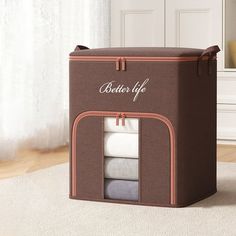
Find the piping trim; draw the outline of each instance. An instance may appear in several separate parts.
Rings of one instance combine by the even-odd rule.
[[[175,139],[175,133],[174,128],[172,124],[168,118],[164,116],[157,113],[148,113],[128,112],[121,112],[125,114],[127,118],[147,118],[156,119],[162,121],[167,127],[169,132],[170,138],[170,169],[171,175],[170,182],[170,204],[175,206],[176,202],[176,166]],[[101,111],[87,111],[79,114],[74,121],[72,129],[72,153],[71,164],[72,176],[71,191],[72,197],[76,197],[77,189],[77,172],[76,165],[77,167],[76,152],[76,137],[78,125],[79,123],[83,118],[93,116],[98,117],[102,117],[106,116],[115,117],[117,116],[117,112]]]
[[[116,61],[116,60],[121,58],[126,61],[161,61],[159,62],[166,61],[198,61],[199,59],[202,60],[216,60],[216,56],[210,58],[209,56],[204,56],[200,58],[201,57],[195,56],[176,57],[155,57],[137,56],[123,56],[125,57],[117,56],[71,56],[69,57],[70,61]]]

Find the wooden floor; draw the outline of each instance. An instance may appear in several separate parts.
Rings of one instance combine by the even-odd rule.
[[[217,159],[218,161],[227,162],[236,162],[236,145],[217,145]]]
[[[15,176],[20,175],[34,171],[52,166],[63,163],[68,162],[69,158],[68,147],[64,147],[53,151],[46,152],[42,152],[35,150],[24,150],[19,152],[16,159],[12,160],[4,161],[0,161],[0,179],[7,178]],[[229,162],[236,162],[236,146],[230,145],[218,145],[217,150],[217,157],[218,161]]]
[[[17,158],[13,160],[1,161],[0,162],[0,179],[11,177],[24,174],[27,173],[52,166],[59,164],[64,163],[69,161],[69,158],[68,147],[63,147],[53,151],[44,152],[36,150],[23,150],[18,153]]]

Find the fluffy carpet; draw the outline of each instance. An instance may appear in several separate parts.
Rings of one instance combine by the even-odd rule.
[[[186,208],[179,208],[175,209],[167,208],[126,205],[70,200],[68,197],[68,164],[64,164],[17,177],[0,181],[0,236],[42,236],[46,235],[53,236],[68,236],[72,235],[81,236],[158,236],[166,235],[171,236],[189,236],[193,235],[200,236],[232,236],[236,235],[236,164],[222,163],[218,163],[218,193],[198,203]]]

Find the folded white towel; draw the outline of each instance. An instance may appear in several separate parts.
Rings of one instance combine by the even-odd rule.
[[[133,118],[125,118],[125,126],[122,126],[121,123],[121,118],[119,121],[120,124],[117,127],[116,122],[116,118],[110,117],[105,117],[104,120],[104,131],[107,132],[114,132],[131,133],[138,133],[139,127],[139,119]]]
[[[119,179],[132,180],[138,180],[138,159],[130,158],[112,158],[106,157],[105,160],[105,178]]]
[[[104,156],[115,157],[117,157],[138,158],[138,146],[139,148],[138,141],[139,137],[138,134],[124,133],[115,133],[105,132],[104,135]]]

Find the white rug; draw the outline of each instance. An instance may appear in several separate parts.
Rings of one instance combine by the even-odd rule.
[[[176,209],[155,207],[137,206],[70,200],[68,197],[68,164],[64,164],[35,172],[26,175],[0,181],[0,236],[42,236],[46,235],[53,236],[68,236],[72,235],[81,236],[158,236],[166,235],[171,236],[236,236],[236,164],[222,163],[218,163],[218,193],[209,198],[189,207]]]

